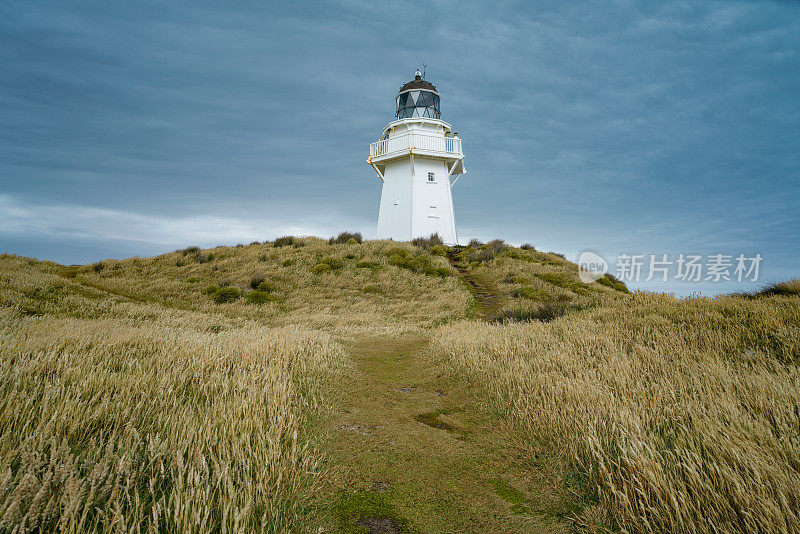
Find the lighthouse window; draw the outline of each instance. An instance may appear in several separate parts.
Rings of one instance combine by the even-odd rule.
[[[428,182],[435,182],[435,173],[433,172],[428,172],[427,178]]]
[[[428,215],[429,218],[438,218],[437,207],[435,206],[429,206]]]

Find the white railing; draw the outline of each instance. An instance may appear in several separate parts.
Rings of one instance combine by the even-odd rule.
[[[370,157],[374,158],[412,149],[418,149],[428,151],[441,152],[453,154],[461,154],[461,139],[458,138],[416,133],[410,133],[372,143],[370,144]]]

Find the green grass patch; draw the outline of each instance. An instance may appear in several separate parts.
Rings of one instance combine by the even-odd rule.
[[[489,480],[497,495],[507,502],[514,505],[523,503],[526,499],[525,494],[512,486],[504,480],[498,478]]]
[[[625,284],[611,274],[606,273],[603,276],[596,280],[599,284],[616,290],[625,293],[631,293],[628,289]]]
[[[526,497],[524,493],[512,486],[504,480],[497,478],[489,480],[490,483],[493,487],[496,494],[502,499],[511,505],[511,511],[517,514],[522,514],[529,513],[528,507],[523,504],[526,500]]]
[[[432,276],[446,277],[452,274],[449,268],[445,267],[439,267],[434,265],[431,257],[423,253],[416,255],[407,249],[399,248],[393,248],[386,253],[388,260],[391,265]]]
[[[258,290],[254,290],[246,294],[246,301],[250,304],[254,304],[259,305],[267,303],[276,299],[269,292],[265,291]]]
[[[572,275],[565,273],[538,273],[534,276],[544,281],[571,291],[579,293],[584,293],[588,290],[588,286],[578,280]]]
[[[236,300],[241,296],[241,292],[237,288],[231,287],[220,287],[214,291],[211,295],[213,301],[218,304],[234,302]]]
[[[318,262],[312,269],[313,274],[322,274],[330,272],[337,272],[344,268],[344,262],[340,259],[331,257],[327,257],[320,260]]]
[[[339,532],[348,533],[369,534],[371,530],[366,524],[369,520],[384,519],[393,522],[401,532],[409,532],[408,521],[398,515],[388,498],[389,494],[370,491],[362,492],[341,492],[334,510],[338,522]]]
[[[516,298],[523,298],[542,302],[552,300],[553,296],[545,290],[529,286],[524,286],[513,291],[512,296]]]

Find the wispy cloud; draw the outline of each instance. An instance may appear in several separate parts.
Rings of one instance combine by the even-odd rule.
[[[194,244],[206,246],[263,240],[281,235],[308,235],[327,236],[326,223],[296,221],[288,223],[284,220],[255,217],[239,218],[213,215],[193,216],[156,216],[127,211],[72,205],[55,205],[27,204],[9,195],[0,195],[0,235],[15,236],[59,238],[63,240],[74,240],[134,242],[167,247]]]

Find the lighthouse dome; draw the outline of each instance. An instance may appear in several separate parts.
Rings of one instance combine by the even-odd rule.
[[[440,97],[434,85],[422,78],[418,69],[415,78],[402,86],[399,91],[396,100],[397,105],[396,116],[399,119],[418,117],[424,117],[436,119],[440,119]]]

